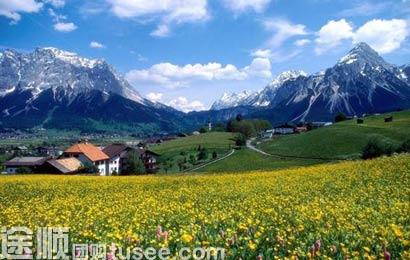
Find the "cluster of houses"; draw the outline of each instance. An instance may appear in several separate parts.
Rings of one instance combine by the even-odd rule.
[[[273,129],[269,129],[265,131],[260,134],[260,137],[264,139],[269,139],[273,138],[274,135],[280,135],[297,134],[301,133],[306,132],[310,129],[309,128],[307,124],[300,124],[296,126],[294,125],[287,124],[283,124],[275,127]],[[308,124],[311,126],[309,127],[314,128],[318,128],[332,125],[334,123],[330,122],[313,122]]]
[[[127,174],[127,162],[130,152],[136,152],[144,165],[147,173],[154,173],[158,170],[157,161],[158,154],[143,147],[139,146],[134,148],[124,144],[112,144],[108,146],[99,148],[86,141],[80,141],[67,149],[57,156],[49,154],[46,150],[41,153],[48,155],[43,157],[27,156],[19,156],[5,162],[6,173],[11,174],[18,173],[20,168],[30,169],[34,173],[72,174],[76,174],[88,165],[94,165],[98,170],[98,174],[105,176],[116,174]]]

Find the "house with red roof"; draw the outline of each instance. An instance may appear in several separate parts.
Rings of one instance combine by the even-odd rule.
[[[83,165],[92,164],[98,168],[100,175],[110,175],[109,166],[110,157],[97,147],[87,142],[82,141],[73,145],[64,151],[62,158],[69,158],[73,157],[77,159],[83,163]]]

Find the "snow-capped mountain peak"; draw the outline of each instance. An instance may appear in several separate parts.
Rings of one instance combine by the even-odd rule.
[[[307,75],[308,74],[301,70],[288,70],[290,71],[286,71],[279,74],[270,84],[271,87],[278,87],[286,81],[295,79],[301,76],[306,77]]]
[[[73,99],[80,93],[88,92],[93,90],[97,90],[108,93],[114,93],[144,104],[146,100],[118,73],[107,63],[101,59],[90,59],[84,58],[74,53],[57,49],[53,47],[48,47],[44,48],[37,48],[31,53],[22,53],[12,50],[5,50],[0,61],[0,92],[5,93],[14,88],[18,91],[30,90],[34,98],[43,91],[49,89],[63,91],[68,98]]]
[[[82,67],[93,68],[98,65],[104,64],[106,62],[102,59],[89,59],[81,57],[75,53],[62,50],[52,47],[47,47],[43,48],[37,48],[34,53],[41,57],[46,57],[50,54],[54,59],[58,59],[65,62],[70,63],[70,64],[78,67]]]
[[[225,92],[222,96],[219,101],[214,102],[214,103],[211,108],[211,110],[219,110],[221,109],[233,107],[240,106],[248,99],[257,94],[258,93],[254,92],[245,90],[244,91],[237,93],[231,93]]]

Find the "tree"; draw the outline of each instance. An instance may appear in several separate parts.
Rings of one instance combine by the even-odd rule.
[[[396,150],[394,145],[391,141],[387,139],[383,139],[375,137],[370,139],[364,148],[362,152],[362,158],[365,159],[370,159],[379,157],[383,155],[389,155],[393,154],[395,150]]]
[[[208,152],[206,148],[202,148],[199,152],[198,155],[198,159],[199,161],[203,160],[207,160],[208,158]]]
[[[338,113],[340,114],[337,114],[335,118],[335,122],[341,122],[347,120],[347,116],[343,113]]]
[[[410,139],[407,139],[407,140],[403,142],[398,151],[404,153],[410,153]]]
[[[206,133],[208,131],[205,127],[201,127],[199,130],[200,133]]]
[[[246,140],[247,140],[245,136],[242,134],[238,134],[235,138],[235,144],[238,146],[245,146],[246,144]]]
[[[241,120],[242,122],[243,116],[241,114],[237,114],[236,119],[236,121],[240,122]]]
[[[218,155],[216,151],[213,151],[212,156],[212,157],[214,160],[217,159]]]
[[[168,159],[164,161],[162,165],[163,165],[163,169],[165,170],[165,173],[168,173],[169,169],[170,169],[173,167],[173,163],[172,160]]]
[[[85,164],[80,168],[79,173],[90,174],[95,174],[99,173],[99,168],[95,165],[93,163],[85,162],[87,163],[83,163]]]
[[[131,151],[128,156],[127,163],[127,170],[128,174],[134,175],[138,175],[145,174],[146,172],[146,170],[144,164],[139,155],[136,151]]]
[[[194,154],[190,154],[189,158],[189,162],[191,165],[195,165],[197,163],[197,159],[195,155]]]
[[[182,171],[187,168],[186,163],[186,158],[184,157],[185,158],[180,158],[177,160],[177,164],[178,166],[180,171]]]

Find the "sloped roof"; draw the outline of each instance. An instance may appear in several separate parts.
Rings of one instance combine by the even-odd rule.
[[[103,152],[109,156],[111,158],[115,156],[120,154],[122,152],[128,149],[132,149],[128,146],[123,144],[111,144],[103,149]]]
[[[65,159],[52,160],[48,161],[48,163],[56,168],[62,173],[69,173],[76,172],[82,165],[81,161],[75,158],[63,158]]]
[[[70,153],[83,154],[92,161],[94,162],[96,161],[105,160],[109,159],[108,155],[95,146],[89,143],[78,143],[73,145],[66,150],[65,149],[65,153]]]
[[[5,166],[38,166],[42,165],[45,161],[49,159],[49,157],[16,157],[4,163]]]

